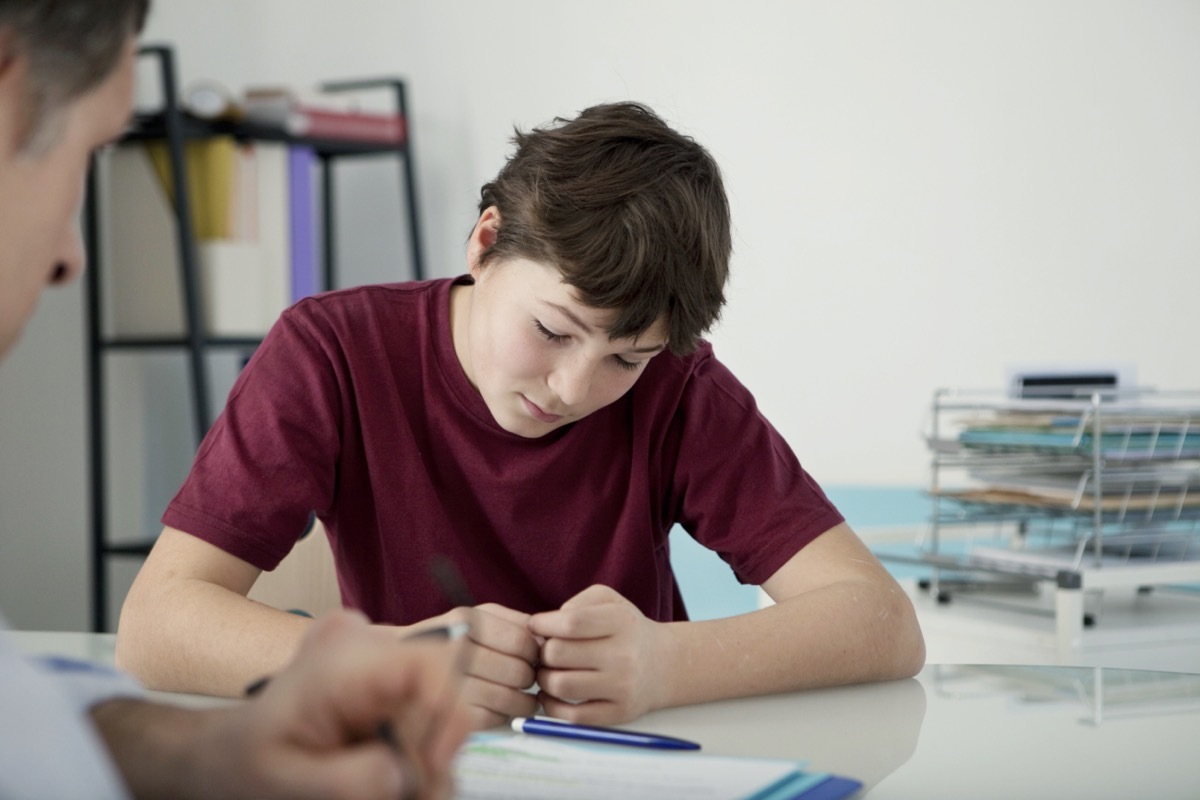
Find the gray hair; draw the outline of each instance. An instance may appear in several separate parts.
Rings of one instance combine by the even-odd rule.
[[[23,53],[29,62],[28,97],[20,142],[23,149],[32,150],[46,146],[56,132],[55,117],[66,105],[103,82],[114,69],[129,38],[141,32],[151,0],[0,0],[0,34],[7,34],[7,42],[0,38],[1,58]]]

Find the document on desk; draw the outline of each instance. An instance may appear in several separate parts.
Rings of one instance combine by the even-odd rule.
[[[803,773],[803,762],[769,759],[723,757],[689,753],[620,748],[616,746],[567,743],[538,737],[481,733],[473,735],[459,753],[455,768],[457,800],[607,800],[661,800],[678,797],[693,800],[780,800],[809,797],[830,800],[848,796],[862,787],[858,782],[822,773]]]

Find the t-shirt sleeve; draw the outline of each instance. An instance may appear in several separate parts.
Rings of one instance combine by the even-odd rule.
[[[264,570],[272,570],[290,550],[306,526],[310,512],[327,510],[333,503],[340,426],[342,374],[335,337],[325,335],[323,320],[312,301],[304,301],[286,312],[268,334],[235,383],[224,410],[200,446],[190,474],[161,517],[164,524],[196,536]]]
[[[700,543],[719,554],[743,583],[761,585],[801,549],[844,519],[797,458],[785,440],[759,410],[753,396],[707,348],[699,354],[682,396],[667,451],[678,454],[670,475],[675,519]]]

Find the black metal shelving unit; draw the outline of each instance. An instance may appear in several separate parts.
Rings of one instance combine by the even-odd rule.
[[[411,131],[404,81],[392,78],[330,82],[320,88],[328,92],[386,90],[393,93],[395,109],[404,122],[405,136],[396,144],[344,139],[296,136],[276,128],[237,121],[200,119],[186,114],[180,106],[173,48],[158,45],[141,47],[138,56],[156,60],[163,107],[154,113],[136,115],[120,144],[150,141],[166,142],[170,177],[175,187],[172,210],[175,225],[184,333],[179,336],[149,337],[105,336],[101,285],[105,267],[101,255],[97,176],[94,168],[88,176],[87,199],[83,220],[89,268],[86,274],[86,315],[91,533],[92,629],[98,632],[107,629],[109,581],[106,568],[111,557],[146,557],[153,545],[153,539],[132,543],[112,543],[108,532],[108,509],[105,356],[114,351],[183,351],[187,360],[196,448],[215,419],[209,397],[210,377],[206,354],[220,350],[254,349],[261,338],[212,336],[205,329],[205,301],[200,288],[196,239],[192,224],[184,150],[186,141],[216,136],[231,136],[240,141],[280,142],[310,147],[319,159],[321,180],[322,288],[338,286],[336,255],[336,206],[333,188],[333,168],[338,159],[394,153],[399,160],[401,192],[407,206],[406,223],[413,277],[420,281],[424,276]]]

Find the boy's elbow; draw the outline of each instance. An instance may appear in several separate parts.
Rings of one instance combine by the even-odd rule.
[[[136,583],[131,589],[124,602],[119,617],[114,654],[115,666],[146,683],[147,679],[143,669],[146,659],[142,657],[148,645],[142,632],[147,626],[146,618],[148,614],[141,596],[145,592],[139,592]]]
[[[897,679],[913,677],[924,667],[926,659],[926,648],[924,639],[916,613],[911,601],[902,591],[892,591],[881,615],[889,630],[884,632],[890,642],[888,657],[889,677]]]
[[[909,678],[918,674],[925,665],[926,661],[926,649],[923,634],[915,620],[911,633],[897,650],[894,661],[896,672],[895,678]]]
[[[114,655],[115,665],[139,680],[149,689],[165,688],[162,672],[169,662],[167,655],[170,645],[164,633],[172,628],[170,619],[171,611],[176,605],[167,586],[158,585],[140,573],[130,589],[122,606],[118,622]]]

